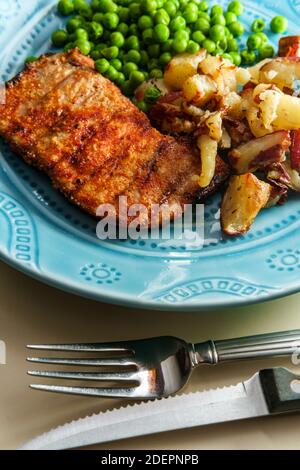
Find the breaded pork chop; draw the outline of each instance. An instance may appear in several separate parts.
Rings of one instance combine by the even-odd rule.
[[[139,203],[149,208],[151,204],[160,204],[169,202],[182,205],[193,202],[201,193],[194,175],[199,175],[201,165],[198,153],[189,142],[163,135],[152,127],[146,115],[137,109],[120,91],[115,85],[94,70],[94,62],[81,54],[77,49],[67,53],[44,56],[35,62],[27,65],[24,71],[6,85],[6,102],[0,106],[0,133],[16,152],[28,163],[47,173],[54,185],[71,201],[94,216],[100,203],[118,205],[118,196],[128,196],[128,204]],[[223,181],[227,174],[226,165],[219,165],[220,172],[218,182]],[[216,184],[212,184],[209,193],[216,188]]]

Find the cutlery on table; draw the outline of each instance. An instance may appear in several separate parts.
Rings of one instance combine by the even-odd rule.
[[[21,450],[55,450],[75,448],[99,443],[103,443],[127,438],[180,429],[190,428],[205,425],[284,413],[300,411],[300,375],[296,375],[285,368],[263,369],[250,379],[234,386],[200,392],[186,394],[165,399],[150,401],[101,413],[63,425],[30,441],[23,446]]]
[[[85,381],[113,382],[109,387],[69,386],[58,385],[32,384],[31,387],[38,390],[99,397],[119,397],[137,399],[149,399],[165,397],[182,389],[187,383],[194,368],[203,364],[214,364],[231,361],[293,355],[300,347],[300,330],[296,330],[218,341],[208,341],[196,344],[189,343],[174,337],[160,337],[141,340],[107,343],[44,345],[28,345],[32,349],[73,353],[93,353],[88,357],[82,358],[74,357],[70,358],[56,357],[29,357],[28,361],[36,363],[61,365],[78,367],[89,366],[97,367],[101,371],[41,371],[37,370],[27,372],[32,376],[55,379],[65,379]]]

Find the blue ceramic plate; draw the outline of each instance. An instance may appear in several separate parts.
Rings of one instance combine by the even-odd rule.
[[[221,306],[243,305],[283,296],[300,290],[300,205],[298,196],[292,196],[287,205],[262,212],[248,235],[237,239],[224,240],[220,237],[218,217],[218,197],[208,201],[205,208],[206,225],[206,244],[204,248],[191,250],[182,242],[155,240],[99,241],[95,234],[96,222],[72,206],[52,188],[47,178],[21,161],[2,143],[0,149],[0,207],[1,221],[0,254],[3,260],[26,273],[49,284],[80,295],[108,302],[147,308],[175,310],[198,310]],[[38,55],[50,50],[50,35],[63,21],[56,14],[55,1],[39,0],[0,0],[0,77],[4,82],[19,72],[27,55]],[[283,14],[289,18],[289,34],[299,32],[300,3],[296,0],[284,2],[277,0],[245,1],[246,10],[242,20],[249,26],[256,17],[264,17],[267,21],[276,13]],[[279,37],[271,34],[270,39],[276,45]]]

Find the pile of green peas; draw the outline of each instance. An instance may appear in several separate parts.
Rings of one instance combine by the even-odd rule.
[[[132,96],[136,87],[149,78],[162,78],[164,68],[175,54],[186,52],[194,54],[201,48],[205,48],[210,54],[220,55],[237,65],[254,63],[257,58],[274,56],[274,51],[263,31],[265,26],[263,20],[256,20],[252,26],[253,34],[248,38],[247,49],[240,53],[238,39],[246,31],[239,19],[244,10],[243,3],[235,0],[230,2],[226,11],[218,4],[212,6],[204,0],[60,0],[58,4],[58,12],[64,16],[72,16],[67,20],[66,28],[54,32],[52,36],[53,45],[68,51],[77,46],[83,54],[91,56],[95,61],[96,70],[117,84],[127,96]],[[282,29],[283,25],[279,18],[271,24],[272,29]],[[145,103],[138,106],[146,108]]]

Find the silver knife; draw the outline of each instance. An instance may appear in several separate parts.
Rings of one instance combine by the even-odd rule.
[[[56,450],[77,448],[98,443],[104,443],[139,436],[218,423],[271,415],[276,414],[300,411],[300,375],[296,375],[284,368],[263,369],[250,379],[233,386],[200,392],[196,392],[137,404],[115,409],[77,420],[59,427],[34,439],[22,446],[21,450]]]

